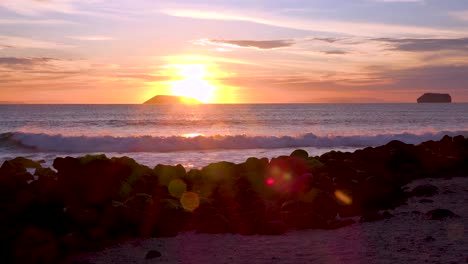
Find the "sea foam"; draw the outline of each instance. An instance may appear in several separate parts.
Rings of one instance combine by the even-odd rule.
[[[412,144],[417,144],[429,140],[439,140],[445,135],[453,136],[460,135],[468,136],[468,131],[443,131],[441,132],[430,132],[418,134],[410,133],[381,134],[371,135],[318,135],[309,133],[298,136],[263,136],[229,135],[187,137],[179,136],[160,137],[156,136],[135,136],[125,137],[103,136],[66,136],[55,134],[13,132],[0,134],[0,147],[11,149],[26,149],[44,152],[56,152],[75,153],[98,152],[162,152],[208,150],[217,150],[266,149],[312,147],[322,148],[345,147],[357,148],[383,145],[393,140],[398,140]]]

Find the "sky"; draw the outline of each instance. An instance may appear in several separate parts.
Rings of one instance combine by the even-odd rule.
[[[468,0],[225,0],[170,0],[0,0],[0,103],[87,103],[112,104],[141,103],[155,95],[162,94],[191,96],[205,103],[357,103],[414,102],[424,92],[450,93],[455,102],[468,102]]]

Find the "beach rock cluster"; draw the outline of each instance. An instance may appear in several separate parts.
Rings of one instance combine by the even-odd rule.
[[[199,169],[186,170],[183,166],[158,165],[152,169],[126,157],[109,159],[105,156],[87,156],[80,158],[57,158],[52,165],[54,169],[42,168],[40,164],[23,158],[19,158],[4,162],[0,169],[0,252],[6,263],[54,263],[67,255],[86,250],[96,250],[130,238],[176,236],[179,232],[194,230],[201,233],[224,233],[282,235],[288,228],[307,229],[313,228],[335,229],[356,223],[348,216],[361,216],[361,222],[377,221],[392,217],[391,213],[378,211],[394,208],[406,202],[409,197],[429,197],[438,193],[437,187],[428,185],[420,186],[408,192],[401,187],[418,178],[468,176],[468,139],[460,136],[454,138],[446,136],[441,141],[429,141],[415,146],[394,140],[384,146],[367,148],[350,153],[332,151],[317,157],[310,157],[304,150],[296,150],[289,156],[283,156],[272,159],[249,158],[243,163],[218,162]],[[431,220],[454,216],[447,212],[438,210],[427,215]],[[34,176],[25,168],[35,168]]]

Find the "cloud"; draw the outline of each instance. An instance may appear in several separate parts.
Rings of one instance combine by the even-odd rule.
[[[72,0],[2,0],[0,2],[0,6],[5,8],[16,13],[23,15],[35,16],[47,12],[70,13],[74,11]]]
[[[394,47],[391,49],[402,51],[420,52],[433,51],[449,50],[462,51],[468,51],[468,38],[441,39],[417,39],[407,38],[399,39],[385,38],[376,39],[374,40],[390,43]]]
[[[29,66],[33,65],[42,64],[55,60],[56,59],[50,58],[44,58],[46,57],[40,58],[28,58],[10,57],[0,57],[0,65],[8,65],[6,66],[13,65],[20,65]]]
[[[73,22],[64,20],[52,19],[42,19],[44,20],[36,19],[0,19],[0,24],[9,25],[17,24],[20,25],[49,25],[70,24],[76,24]]]
[[[194,44],[203,45],[211,45],[232,48],[242,48],[240,47],[248,48],[252,48],[264,50],[273,49],[291,46],[295,44],[294,40],[281,39],[279,40],[230,40],[208,39],[201,39],[193,42]]]
[[[58,43],[38,40],[27,38],[12,36],[10,36],[0,35],[0,48],[6,49],[7,48],[21,48],[44,49],[54,49],[69,48],[73,46]]]
[[[70,39],[73,39],[83,41],[103,41],[114,40],[114,38],[103,36],[69,36]]]
[[[333,33],[344,35],[348,35],[372,37],[425,36],[452,37],[459,37],[468,35],[465,29],[458,29],[454,28],[450,29],[406,25],[390,24],[367,22],[357,22],[337,20],[325,20],[301,19],[294,18],[269,14],[264,14],[257,12],[251,16],[246,12],[242,12],[209,11],[205,11],[197,9],[161,9],[161,13],[171,16],[198,19],[220,20],[231,21],[242,21],[278,27],[289,28],[298,30]]]
[[[464,10],[462,11],[454,11],[449,13],[449,14],[451,17],[457,19],[455,20],[466,21],[464,22],[468,21],[468,10]]]

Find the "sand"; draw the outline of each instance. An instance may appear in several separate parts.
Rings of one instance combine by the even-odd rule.
[[[280,236],[245,236],[229,234],[209,235],[192,232],[182,233],[172,238],[159,238],[129,241],[107,249],[101,252],[87,253],[67,259],[66,263],[213,263],[382,263],[468,263],[468,177],[448,179],[424,179],[415,181],[408,185],[409,189],[422,184],[429,183],[439,187],[439,194],[429,198],[434,203],[419,203],[425,197],[413,197],[408,200],[408,204],[389,211],[396,216],[386,220],[369,223],[358,223],[336,230],[291,230]],[[424,214],[428,211],[437,208],[449,209],[461,217],[442,220],[429,220]],[[151,260],[145,260],[145,254],[152,249],[161,252],[162,256]]]

